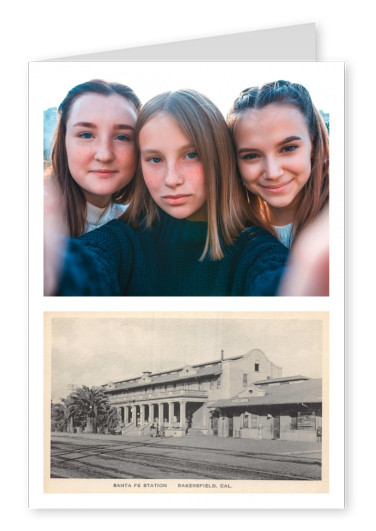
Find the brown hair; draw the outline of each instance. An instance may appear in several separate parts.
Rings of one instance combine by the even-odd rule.
[[[227,124],[234,140],[234,131],[239,117],[249,109],[261,109],[270,104],[290,104],[296,106],[301,112],[308,128],[312,145],[311,164],[311,175],[302,190],[302,199],[297,210],[293,224],[295,238],[300,231],[313,220],[328,202],[329,198],[329,147],[328,132],[322,117],[313,104],[309,93],[306,88],[301,85],[281,80],[265,84],[259,87],[253,87],[243,90],[235,101],[227,116]],[[269,207],[265,201],[245,189],[249,204],[257,218],[257,224],[276,235],[271,222]]]
[[[247,218],[247,207],[236,170],[236,164],[229,132],[223,116],[215,105],[205,96],[193,90],[180,90],[173,92],[166,92],[153,98],[142,107],[135,129],[136,144],[139,151],[139,134],[144,125],[154,116],[159,113],[167,113],[176,121],[195,148],[202,163],[206,180],[208,225],[206,241],[201,260],[209,253],[210,259],[221,259],[223,255],[222,244],[230,245],[245,226]],[[141,223],[148,227],[159,219],[159,211],[147,188],[142,175],[141,164],[139,157],[135,180],[135,190],[130,205],[121,217],[135,228]]]
[[[86,218],[86,200],[83,192],[81,188],[72,177],[69,170],[65,139],[66,133],[66,125],[71,107],[75,100],[82,95],[89,93],[101,94],[108,96],[114,94],[118,94],[131,102],[137,111],[141,108],[141,103],[135,93],[128,86],[118,83],[108,82],[99,79],[96,79],[77,85],[70,90],[58,109],[59,117],[52,154],[52,173],[53,177],[57,182],[62,193],[64,213],[68,231],[70,236],[77,237],[81,236],[85,232]],[[128,199],[131,187],[130,182],[129,184],[113,194],[112,199],[114,202],[123,203]]]

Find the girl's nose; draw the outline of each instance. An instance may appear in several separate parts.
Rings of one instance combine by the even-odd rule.
[[[175,163],[167,163],[166,165],[165,176],[165,182],[166,186],[171,187],[175,187],[183,183],[184,180],[180,170],[179,169]]]
[[[280,162],[277,157],[268,157],[265,161],[264,169],[265,175],[267,179],[276,179],[282,176],[283,174],[283,170],[281,165]]]
[[[95,156],[96,160],[100,162],[107,162],[113,160],[114,156],[112,146],[110,139],[104,138],[106,139],[101,139],[98,144]]]

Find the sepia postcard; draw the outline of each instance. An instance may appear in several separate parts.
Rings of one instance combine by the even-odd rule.
[[[242,313],[238,312],[162,312],[148,313],[46,312],[45,318],[45,493],[216,493],[327,493],[329,488],[329,423],[328,363],[329,359],[328,314],[321,312]]]

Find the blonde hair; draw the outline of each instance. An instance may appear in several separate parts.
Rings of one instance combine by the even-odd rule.
[[[221,259],[223,255],[223,244],[227,246],[231,244],[245,227],[250,216],[247,212],[247,207],[236,168],[236,163],[230,135],[223,116],[215,105],[205,96],[193,90],[180,90],[173,92],[166,92],[155,97],[145,104],[140,113],[135,130],[136,144],[139,150],[139,135],[142,128],[152,117],[161,112],[169,114],[179,125],[194,147],[202,163],[206,180],[208,225],[206,241],[200,261],[208,254],[211,259]],[[149,227],[159,219],[158,207],[153,200],[144,182],[139,158],[130,206],[121,217],[132,226],[137,227],[141,224]]]

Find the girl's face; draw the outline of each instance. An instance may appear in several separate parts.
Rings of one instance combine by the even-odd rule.
[[[206,203],[207,195],[204,168],[192,143],[175,120],[169,114],[161,112],[147,121],[140,131],[139,139],[142,171],[145,182],[153,199],[161,209],[170,215],[178,219],[186,218],[193,221],[207,220]]]
[[[301,112],[296,106],[288,104],[270,104],[260,110],[250,109],[241,115],[235,127],[234,136],[239,170],[244,184],[249,191],[263,199],[269,206],[273,224],[282,226],[293,221],[299,202],[302,189],[310,177],[311,169],[311,157],[312,145],[307,125]]]
[[[107,96],[93,93],[87,93],[77,98],[73,103],[70,109],[66,125],[66,135],[65,139],[69,170],[73,178],[82,189],[87,201],[99,207],[104,207],[110,202],[112,194],[122,188],[130,182],[135,173],[137,158],[134,139],[134,129],[137,117],[136,111],[131,102],[117,94]]]

